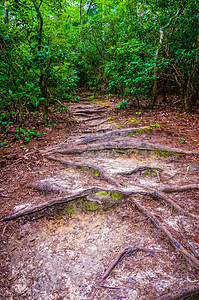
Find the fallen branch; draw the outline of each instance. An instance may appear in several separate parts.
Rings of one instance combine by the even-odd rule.
[[[190,184],[186,185],[180,186],[171,185],[173,186],[168,185],[164,185],[164,186],[160,188],[160,191],[168,193],[179,192],[187,191],[192,190],[198,190],[199,188],[199,184]]]
[[[175,239],[171,233],[164,224],[161,224],[161,223],[153,213],[152,213],[142,205],[134,198],[132,199],[131,197],[131,201],[136,205],[138,209],[150,219],[158,229],[159,229],[165,234],[172,245],[177,251],[180,255],[181,253],[185,259],[193,266],[197,269],[199,269],[199,260],[192,255]]]
[[[129,171],[122,172],[116,173],[119,175],[125,176],[129,176],[130,175],[138,172],[149,171],[153,172],[154,171],[162,172],[163,170],[159,168],[154,167],[142,166],[143,167],[138,167],[134,169]]]
[[[120,252],[109,267],[104,274],[99,280],[96,284],[99,285],[105,280],[117,265],[125,256],[130,254],[133,255],[137,252],[140,251],[154,253],[152,252],[156,252],[156,250],[144,248],[142,247],[133,246],[131,247],[126,248]],[[160,251],[159,249],[158,253]]]
[[[86,168],[91,170],[91,171],[94,175],[98,175],[99,176],[108,182],[117,186],[121,186],[121,185],[117,180],[113,178],[104,170],[100,167],[94,164],[85,163],[81,162],[68,161],[64,159],[60,158],[57,158],[53,156],[45,156],[50,160],[51,160],[59,162],[64,165],[67,166],[77,167],[83,169],[81,168]],[[100,174],[95,174],[98,173]]]
[[[184,299],[189,296],[193,296],[197,294],[199,294],[199,281],[194,283],[189,283],[188,285],[184,286],[181,288],[173,291],[167,294],[161,296],[155,299],[156,300],[175,300]]]

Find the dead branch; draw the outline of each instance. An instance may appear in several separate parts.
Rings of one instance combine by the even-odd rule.
[[[134,169],[129,171],[122,172],[116,173],[123,176],[127,176],[132,174],[134,173],[146,171],[149,171],[154,172],[152,171],[162,172],[163,170],[159,168],[154,167],[142,166],[143,167],[138,167]]]
[[[184,286],[179,289],[175,289],[171,292],[167,294],[161,296],[155,299],[156,300],[175,300],[184,299],[189,296],[193,296],[199,293],[199,281],[194,283],[189,283],[189,284]]]
[[[100,173],[98,174],[100,175],[96,174],[108,182],[117,186],[121,186],[121,185],[117,180],[113,178],[104,170],[100,167],[94,164],[85,163],[81,162],[68,161],[64,159],[60,158],[57,158],[53,156],[45,156],[50,160],[56,161],[66,166],[71,166],[81,168],[81,169],[84,168],[90,169],[92,173],[97,174],[95,173]]]
[[[160,188],[160,191],[168,193],[179,192],[187,191],[192,190],[198,190],[199,188],[199,184],[190,184],[186,185],[180,186],[171,185],[173,186],[168,185],[164,185],[164,186]]]
[[[105,280],[117,265],[124,257],[130,254],[133,255],[137,252],[140,251],[154,253],[152,252],[156,252],[157,250],[149,249],[142,247],[133,246],[126,248],[121,251],[116,257],[112,263],[109,267],[105,272],[103,276],[98,280],[96,284],[99,285]],[[160,250],[158,250],[158,252],[160,252]]]
[[[199,269],[199,260],[192,255],[176,240],[168,229],[166,225],[162,224],[157,218],[155,215],[142,205],[134,198],[131,197],[131,201],[136,205],[138,209],[150,219],[158,229],[159,229],[165,234],[172,245],[177,251],[180,255],[181,253],[185,259],[193,266],[197,269]]]

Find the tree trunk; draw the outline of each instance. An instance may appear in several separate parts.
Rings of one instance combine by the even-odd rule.
[[[79,15],[79,25],[81,25],[81,18],[82,4],[82,0],[80,0],[80,4]]]
[[[193,107],[195,103],[194,104],[193,98],[196,94],[197,96],[198,80],[198,75],[197,77],[198,70],[198,65],[197,60],[198,62],[199,44],[199,34],[198,32],[197,43],[197,50],[195,56],[194,65],[193,63],[192,71],[189,77],[186,85],[186,89],[184,95],[184,108],[186,111],[190,111]],[[194,84],[193,79],[196,78],[197,78],[197,82]]]
[[[7,0],[4,0],[4,22],[6,25],[9,21],[9,12],[6,6],[6,4]]]

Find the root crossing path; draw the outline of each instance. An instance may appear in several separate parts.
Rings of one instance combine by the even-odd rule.
[[[109,110],[108,106],[90,102],[87,97],[77,104],[71,104],[71,113],[74,119],[79,125],[79,131],[73,131],[64,143],[51,146],[41,151],[46,167],[53,171],[46,176],[23,187],[37,193],[38,203],[29,202],[13,207],[9,214],[1,219],[5,236],[7,230],[14,227],[18,229],[9,236],[3,249],[9,264],[10,288],[3,288],[8,299],[137,299],[181,299],[199,293],[199,203],[199,164],[199,151],[188,151],[155,142],[149,142],[149,136],[155,132],[156,127],[145,127],[133,126],[119,127],[118,122],[108,116]]]

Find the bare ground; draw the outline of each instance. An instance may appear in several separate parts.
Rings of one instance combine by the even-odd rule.
[[[65,128],[64,118],[56,127],[44,129],[42,135],[44,139],[40,141],[34,140],[24,147],[13,143],[9,150],[2,153],[2,171],[0,196],[1,212],[1,287],[0,295],[2,299],[179,299],[199,293],[199,233],[198,229],[199,211],[199,155],[197,143],[199,143],[197,115],[190,115],[156,111],[151,115],[125,112],[121,113],[113,112],[113,103],[109,102],[109,108],[104,111],[104,103],[90,103],[88,95],[86,100],[70,105],[72,119],[69,127]]]

